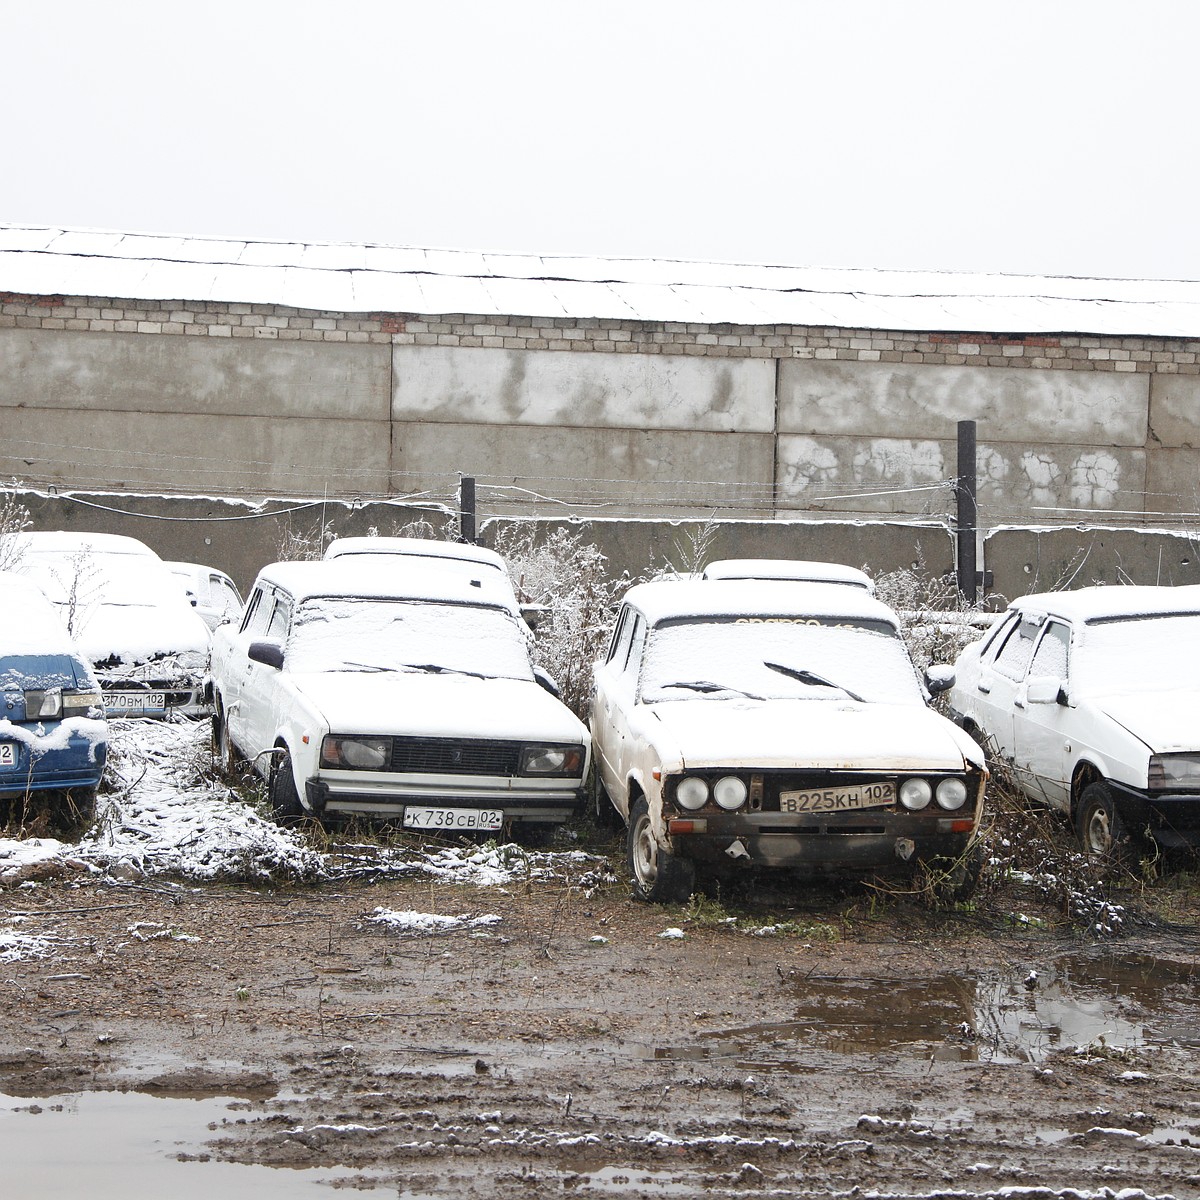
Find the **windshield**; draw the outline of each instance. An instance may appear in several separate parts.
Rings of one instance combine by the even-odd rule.
[[[461,673],[491,678],[533,680],[525,637],[513,616],[505,610],[437,602],[338,597],[313,599],[303,603],[294,620],[286,651],[288,670],[299,672],[360,671],[412,671]]]
[[[86,610],[97,605],[155,607],[165,604],[178,606],[183,596],[182,587],[159,559],[148,555],[111,554],[85,549],[76,554],[29,553],[19,563],[20,572],[33,580],[55,604]]]
[[[641,699],[650,703],[702,695],[714,698],[750,697],[761,699],[791,698],[920,704],[925,700],[903,641],[887,622],[778,618],[701,618],[666,622],[652,631],[642,672]]]
[[[1200,659],[1200,614],[1179,614],[1163,616],[1111,620],[1087,625],[1071,650],[1070,682],[1072,693],[1140,693],[1198,687],[1196,664]]]

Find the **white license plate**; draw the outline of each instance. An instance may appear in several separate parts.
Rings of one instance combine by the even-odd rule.
[[[453,831],[468,830],[499,830],[503,823],[503,810],[493,810],[410,806],[405,809],[403,823],[405,827],[424,829]]]
[[[165,710],[165,694],[161,692],[132,692],[114,691],[103,693],[104,706],[109,714],[122,715],[144,715],[148,713],[162,714]]]
[[[0,767],[12,767],[16,765],[17,761],[17,747],[16,743],[10,742],[0,743]]]
[[[891,805],[895,799],[894,785],[889,782],[876,782],[832,788],[782,792],[780,796],[780,811],[788,813],[826,812],[847,811]]]

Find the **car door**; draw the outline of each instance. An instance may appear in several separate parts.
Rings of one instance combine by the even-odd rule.
[[[629,810],[628,781],[631,767],[630,722],[636,698],[636,686],[646,634],[646,619],[640,612],[626,605],[621,614],[608,661],[596,672],[595,720],[603,727],[603,735],[596,749],[596,756],[605,789],[619,810],[627,816]]]
[[[250,642],[263,638],[273,609],[273,590],[260,584],[253,590],[240,627],[228,640],[226,649],[222,650],[223,660],[217,670],[230,737],[239,749],[250,757],[260,748],[251,744],[247,706],[253,703],[253,697],[247,694],[247,687],[252,674],[248,651]],[[224,643],[224,634],[218,640]]]
[[[247,741],[245,749],[257,755],[275,744],[281,669],[252,659],[248,654],[250,642],[260,640],[284,646],[290,629],[292,610],[292,598],[277,587],[270,597],[270,608],[262,634],[247,640],[242,712],[245,724]]]
[[[1069,673],[1071,630],[1065,622],[1050,617],[1041,630],[1024,679],[1015,695],[1013,721],[1014,755],[1025,791],[1061,811],[1069,811],[1070,773],[1072,768],[1071,731],[1074,710],[1064,701],[1069,692]]]
[[[1017,692],[1023,681],[1043,619],[1040,615],[1017,612],[1006,622],[1006,626],[990,644],[980,662],[975,705],[979,726],[992,742],[995,752],[1003,759],[1013,762],[1014,750],[1013,724]]]

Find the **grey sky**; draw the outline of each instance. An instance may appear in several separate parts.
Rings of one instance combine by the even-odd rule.
[[[1184,1],[1043,0],[994,5],[939,0],[832,2],[608,0],[604,3],[415,3],[218,0],[202,5],[134,0],[106,5],[2,0],[5,31],[0,56],[8,101],[0,221],[289,240],[358,241],[515,251],[864,267],[1200,279],[1200,241],[1194,221],[1196,122],[1194,63],[1200,8]]]

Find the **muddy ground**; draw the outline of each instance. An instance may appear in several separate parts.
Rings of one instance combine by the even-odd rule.
[[[684,909],[633,904],[624,881],[587,874],[489,889],[397,880],[291,888],[100,881],[58,868],[63,876],[0,892],[0,909],[26,932],[61,938],[51,958],[0,963],[0,1092],[30,1098],[103,1088],[233,1098],[201,1153],[229,1161],[361,1171],[341,1184],[421,1197],[737,1195],[1021,1196],[1035,1186],[1101,1196],[1130,1187],[1151,1195],[1200,1196],[1200,1075],[1197,1071],[1196,890],[1190,874],[1119,893],[1127,915],[1117,934],[1098,938],[1038,889],[1014,880],[991,886],[970,909],[948,912],[859,887],[746,893]],[[501,919],[430,935],[403,933],[372,918],[378,909]]]

